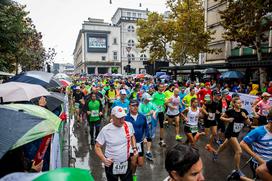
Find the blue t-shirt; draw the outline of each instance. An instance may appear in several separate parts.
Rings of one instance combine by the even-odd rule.
[[[126,121],[132,123],[135,133],[134,133],[136,140],[137,143],[141,143],[145,137],[150,138],[150,136],[149,134],[147,121],[145,117],[145,116],[140,113],[139,112],[137,117],[135,121],[134,119],[130,114],[129,112],[128,114],[125,118]]]
[[[119,98],[117,101],[116,99],[113,103],[112,108],[116,107],[114,106],[119,106],[125,109],[125,112],[128,113],[129,109],[129,100],[125,99],[125,100],[123,103]]]
[[[248,145],[252,146],[252,150],[262,158],[263,160],[268,161],[272,159],[272,133],[269,132],[265,127],[266,126],[260,126],[249,132],[243,139],[243,141],[247,143]],[[256,160],[252,160],[255,161],[257,164],[257,161]]]

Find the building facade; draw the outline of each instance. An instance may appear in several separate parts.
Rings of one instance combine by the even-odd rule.
[[[116,26],[106,23],[101,19],[96,19],[90,18],[82,24],[82,28],[79,32],[77,39],[75,48],[73,54],[74,58],[75,72],[78,73],[96,74],[115,73],[121,73],[121,55],[120,42],[120,27]]]
[[[137,32],[137,26],[136,24],[138,19],[147,19],[147,15],[148,11],[142,10],[132,9],[122,8],[118,8],[114,14],[111,20],[113,25],[116,26],[120,27],[121,55],[121,62],[122,71],[120,72],[124,73],[124,67],[130,64],[131,68],[131,73],[146,73],[146,70],[144,65],[143,62],[148,60],[149,56],[149,52],[147,52],[141,53],[141,49],[140,49],[136,47],[138,43]]]

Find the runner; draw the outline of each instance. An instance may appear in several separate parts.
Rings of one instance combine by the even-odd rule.
[[[212,99],[212,91],[210,87],[210,85],[211,87],[210,82],[206,82],[205,84],[205,88],[200,90],[199,91],[197,94],[198,99],[200,102],[201,107],[204,103],[204,102],[205,95],[209,94],[211,97]]]
[[[248,112],[244,109],[241,108],[241,100],[237,97],[233,99],[234,107],[235,108],[226,111],[221,117],[222,120],[229,123],[225,133],[225,140],[223,144],[215,151],[213,152],[214,154],[214,160],[217,160],[218,154],[223,151],[226,147],[228,143],[230,143],[235,153],[234,159],[235,163],[235,168],[240,171],[240,159],[242,152],[242,151],[237,138],[238,138],[240,132],[244,126],[245,121],[248,125],[251,125],[251,123],[248,116]]]
[[[264,125],[268,124],[267,123],[267,119],[266,116],[268,115],[268,111],[269,111],[271,107],[269,99],[270,96],[271,98],[271,95],[269,93],[265,92],[262,95],[262,100],[257,103],[253,108],[253,112],[256,117],[258,120],[258,124],[259,126]],[[258,107],[259,112],[256,112],[256,107]]]
[[[247,152],[249,155],[253,157],[252,161],[251,162],[251,167],[253,171],[254,175],[254,179],[256,177],[255,172],[256,168],[260,165],[271,160],[272,160],[272,115],[272,109],[270,109],[270,110],[267,117],[268,122],[266,125],[257,127],[246,135],[240,143],[241,146],[243,150]]]
[[[117,98],[117,93],[113,84],[111,84],[110,87],[110,89],[106,91],[105,95],[108,105],[108,116],[109,114],[111,109],[114,102]]]
[[[121,89],[120,92],[120,99],[114,101],[113,105],[112,106],[113,109],[115,106],[119,106],[123,108],[124,109],[126,113],[128,113],[129,107],[129,100],[127,100],[127,93],[125,89]]]
[[[95,151],[97,155],[104,164],[105,166],[105,170],[106,176],[108,181],[118,181],[119,177],[123,181],[132,181],[132,177],[130,155],[130,147],[132,147],[134,155],[138,155],[137,151],[136,142],[134,135],[134,131],[133,127],[131,123],[125,122],[125,118],[126,114],[123,108],[115,105],[111,112],[112,118],[112,122],[103,127],[98,136],[96,140]],[[105,155],[102,151],[102,147],[105,143]]]
[[[197,98],[197,95],[195,93],[195,89],[194,88],[190,88],[190,94],[188,94],[183,98],[182,103],[187,108],[191,106],[191,102],[192,98]]]
[[[204,103],[202,107],[202,112],[204,113],[205,117],[204,119],[205,135],[208,136],[210,135],[208,143],[205,147],[208,150],[210,150],[211,147],[214,147],[212,145],[217,133],[217,127],[216,112],[218,111],[217,108],[218,108],[217,103],[213,100],[209,94],[206,94],[204,99]],[[211,135],[210,133],[211,131]]]
[[[101,116],[103,115],[102,110],[103,110],[101,102],[97,100],[96,94],[95,93],[91,93],[91,100],[87,103],[88,107],[87,112],[89,122],[90,130],[91,141],[91,145],[93,145],[95,144],[95,140],[97,136],[99,133],[101,121]],[[94,134],[95,132],[95,136]]]
[[[191,101],[191,107],[186,108],[181,114],[182,117],[185,122],[184,129],[185,135],[186,133],[187,141],[189,141],[193,147],[196,143],[197,142],[200,135],[205,135],[205,133],[199,133],[198,130],[198,120],[201,109],[198,108],[198,102],[197,98],[192,98]]]
[[[138,112],[142,114],[145,116],[146,116],[148,127],[149,134],[151,138],[150,140],[147,140],[147,151],[145,155],[147,159],[151,161],[153,160],[153,156],[151,152],[152,139],[156,138],[155,137],[156,125],[157,125],[156,120],[156,108],[153,103],[149,102],[152,100],[151,96],[147,93],[145,93],[144,92],[142,100],[143,99],[142,103],[140,103]]]
[[[131,102],[130,100],[130,111],[125,118],[126,121],[131,123],[133,126],[135,133],[134,133],[136,140],[137,149],[138,153],[137,155],[131,155],[131,164],[133,177],[133,181],[137,181],[137,177],[136,172],[137,166],[142,167],[144,163],[144,139],[145,139],[150,142],[151,142],[151,138],[149,134],[149,131],[147,121],[145,116],[140,113],[138,113],[138,108],[139,104],[136,100],[132,100]],[[131,152],[133,153],[133,151],[131,148]]]
[[[78,85],[75,89],[75,91],[73,93],[73,102],[75,109],[75,117],[77,121],[78,125],[79,125],[80,122],[82,122],[81,112],[82,106],[84,102],[84,95],[81,91],[79,86]]]
[[[165,95],[163,93],[164,88],[163,84],[159,84],[158,89],[158,91],[153,94],[152,98],[152,102],[156,107],[156,109],[158,113],[158,115],[157,115],[160,126],[160,140],[159,145],[165,147],[166,145],[166,144],[163,139],[164,137],[164,121],[165,103]]]
[[[179,94],[180,90],[177,88],[175,88],[174,91],[174,95],[167,99],[166,104],[168,107],[166,114],[167,114],[168,119],[170,123],[171,124],[174,119],[175,123],[175,128],[176,138],[175,136],[176,141],[179,141],[184,137],[180,136],[180,119],[179,115],[180,115],[179,109],[181,106]]]

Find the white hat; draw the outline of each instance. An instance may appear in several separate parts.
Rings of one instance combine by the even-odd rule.
[[[264,96],[270,97],[272,95],[266,92],[264,92],[263,94],[262,92],[262,97],[266,97]]]
[[[111,114],[112,115],[113,115],[118,118],[121,118],[126,116],[128,114],[126,114],[124,109],[123,108],[119,106],[116,106],[112,109]]]
[[[120,92],[120,94],[126,95],[127,94],[125,89],[121,89]]]

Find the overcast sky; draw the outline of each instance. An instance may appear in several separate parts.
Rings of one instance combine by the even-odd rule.
[[[144,10],[147,8],[152,11],[157,11],[163,13],[166,9],[165,0],[111,0],[113,4],[109,4],[110,0],[15,0],[18,2],[27,6],[26,10],[30,12],[29,17],[31,17],[38,31],[42,32],[43,36],[43,43],[46,48],[55,48],[57,52],[57,55],[54,62],[66,63],[68,62],[73,63],[73,57],[72,55],[78,33],[84,20],[88,20],[88,17],[104,19],[106,22],[110,22],[111,18],[118,7],[127,8],[143,9]],[[142,7],[138,7],[141,2]]]

